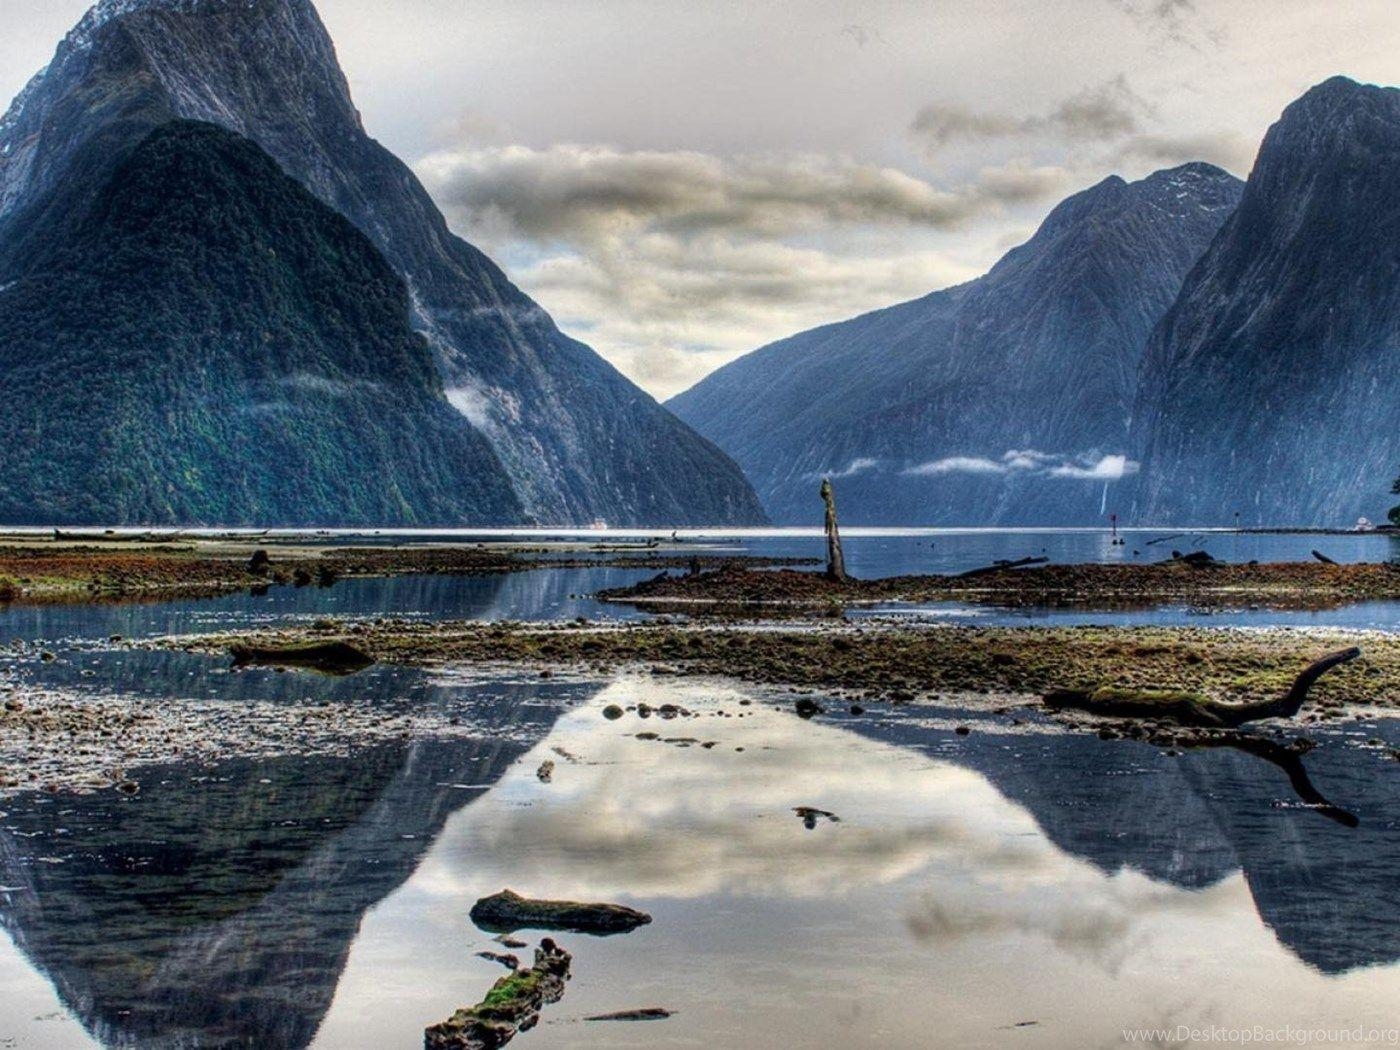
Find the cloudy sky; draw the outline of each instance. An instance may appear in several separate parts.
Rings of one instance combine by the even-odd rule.
[[[1390,0],[395,0],[318,0],[370,131],[416,168],[457,230],[492,253],[562,324],[659,397],[671,396],[738,354],[803,329],[920,295],[979,274],[1028,234],[1057,200],[1114,172],[1130,177],[1192,159],[1209,159],[1245,176],[1262,134],[1288,101],[1334,72],[1380,83],[1400,83],[1400,6]],[[1,0],[0,92],[14,94],[88,5],[86,0]]]

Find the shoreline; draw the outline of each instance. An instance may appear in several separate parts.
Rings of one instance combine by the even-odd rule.
[[[630,587],[600,592],[600,600],[650,609],[742,619],[763,618],[786,612],[804,615],[820,609],[831,615],[847,608],[894,603],[954,602],[1014,609],[1035,607],[1091,610],[1138,609],[1182,604],[1211,609],[1253,607],[1284,610],[1324,609],[1370,601],[1400,600],[1400,565],[1389,563],[1324,564],[1319,562],[1251,563],[1193,562],[1190,556],[1146,564],[1105,564],[1049,565],[1022,568],[994,566],[961,575],[927,575],[836,581],[821,573],[779,569],[759,572],[737,564],[680,576],[664,574]]]
[[[1400,639],[1377,632],[1228,628],[1002,628],[806,625],[549,624],[419,623],[389,620],[321,621],[311,625],[124,643],[125,648],[199,653],[238,672],[234,647],[261,646],[270,655],[250,667],[308,676],[322,673],[291,658],[279,663],[276,651],[334,644],[350,645],[379,664],[461,674],[602,682],[629,676],[658,682],[679,679],[739,683],[759,701],[804,718],[928,718],[931,710],[973,732],[988,719],[1015,731],[1090,734],[1105,740],[1137,740],[1172,754],[1221,746],[1304,754],[1315,745],[1308,733],[1400,716]],[[26,684],[11,677],[0,697],[0,800],[8,793],[138,791],[142,769],[175,763],[208,770],[238,758],[353,754],[360,749],[407,738],[480,737],[482,728],[443,713],[365,701],[162,699],[81,692]],[[1361,646],[1364,657],[1320,680],[1300,715],[1220,729],[1178,724],[1166,717],[1130,717],[1056,708],[1046,695],[1063,687],[1188,690],[1236,705],[1280,696],[1307,663],[1333,648]],[[659,699],[639,717],[672,718]]]
[[[110,643],[126,649],[191,651],[238,669],[263,666],[295,675],[353,675],[377,664],[600,679],[620,674],[723,679],[757,687],[805,717],[880,705],[883,717],[915,704],[973,713],[1017,712],[1025,722],[1051,729],[1137,739],[1167,749],[1297,740],[1308,728],[1400,715],[1400,634],[1320,628],[911,625],[898,619],[844,620],[845,606],[910,599],[1095,608],[1127,601],[1149,606],[1176,600],[1223,604],[1257,601],[1272,608],[1308,608],[1381,598],[1400,600],[1400,567],[1389,565],[1231,565],[1178,560],[1146,566],[1082,565],[990,570],[971,575],[835,582],[816,572],[752,568],[779,560],[678,556],[658,551],[614,554],[452,546],[368,548],[286,547],[215,542],[169,545],[153,555],[147,546],[122,543],[120,549],[0,547],[0,576],[16,560],[68,569],[47,580],[53,600],[78,603],[218,595],[257,587],[334,585],[337,580],[389,575],[502,573],[585,566],[661,568],[661,575],[603,598],[662,610],[682,604],[691,615],[682,620],[523,623],[326,618],[274,627]],[[404,735],[473,732],[473,728],[371,703],[301,704],[99,696],[28,683],[11,671],[0,696],[0,795],[9,790],[122,790],[127,769],[179,759],[212,764],[244,755],[337,753]],[[1222,704],[1254,704],[1283,696],[1303,669],[1330,651],[1360,645],[1364,655],[1320,680],[1301,713],[1228,731],[1174,723],[1166,714],[1131,717],[1057,708],[1046,701],[1055,692],[1184,694]],[[125,575],[91,579],[94,566]],[[251,562],[258,549],[268,552],[266,564]]]
[[[1400,638],[1376,632],[1175,627],[1001,627],[804,624],[707,625],[660,622],[599,625],[359,620],[154,640],[141,646],[224,656],[255,649],[260,666],[294,666],[308,646],[345,646],[377,663],[429,668],[489,665],[603,673],[642,670],[657,676],[724,677],[757,685],[826,692],[834,699],[903,703],[940,701],[947,693],[1015,695],[1037,699],[1059,688],[1188,690],[1227,702],[1250,703],[1282,695],[1313,657],[1362,642],[1364,658],[1321,681],[1298,722],[1333,721],[1363,711],[1400,712]]]
[[[742,559],[730,554],[682,554],[663,547],[516,544],[432,544],[337,546],[318,538],[313,542],[225,538],[165,540],[127,537],[98,541],[68,538],[38,541],[0,534],[0,611],[10,605],[49,605],[212,598],[281,586],[332,586],[341,580],[409,576],[479,576],[556,569],[594,568],[687,569],[697,565],[713,568]],[[757,558],[764,565],[813,564],[809,559]]]

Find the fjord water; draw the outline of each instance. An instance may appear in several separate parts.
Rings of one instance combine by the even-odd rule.
[[[479,999],[503,971],[474,953],[502,948],[468,919],[474,901],[507,886],[534,896],[616,901],[648,910],[656,921],[624,937],[557,936],[576,958],[569,991],[519,1047],[866,1047],[1119,1045],[1122,1029],[1220,1025],[1394,1030],[1400,983],[1400,778],[1387,750],[1400,745],[1395,722],[1350,722],[1315,732],[1319,747],[1301,760],[1216,749],[1172,757],[1141,743],[1067,734],[1020,710],[905,707],[801,721],[785,695],[726,683],[630,675],[543,679],[528,671],[426,672],[381,666],[349,679],[231,670],[219,658],[111,650],[104,639],[344,614],[535,618],[610,614],[586,595],[653,570],[599,569],[455,580],[368,581],[210,602],[0,612],[0,637],[47,641],[57,661],[15,661],[11,677],[91,693],[302,705],[345,699],[427,714],[450,728],[323,754],[130,769],[140,794],[24,795],[0,802],[0,1046],[416,1047],[426,1026]],[[1099,534],[855,535],[852,566],[866,574],[956,569],[1050,549],[1056,561],[1121,555]],[[1384,537],[1206,537],[1217,557],[1297,557],[1298,542],[1342,560],[1391,557]],[[608,721],[604,706],[679,704],[693,718]],[[813,553],[813,536],[748,539],[744,547],[772,556]],[[590,1016],[650,1006],[676,1011],[671,1020],[628,1024],[585,1021]],[[550,784],[535,776],[543,761],[556,763]],[[802,806],[834,815],[803,820]]]
[[[222,598],[140,604],[0,608],[0,638],[57,641],[207,632],[332,616],[395,616],[430,619],[549,620],[639,618],[645,612],[593,598],[599,590],[626,586],[656,574],[656,569],[601,567],[465,577],[411,577],[347,580],[332,588],[276,588],[264,595],[238,594]],[[1120,533],[1126,545],[1115,546],[1111,531],[1084,529],[843,529],[848,571],[863,578],[964,571],[1005,560],[1045,556],[1058,565],[1090,562],[1144,564],[1169,559],[1173,550],[1206,550],[1223,561],[1309,561],[1315,548],[1338,562],[1400,561],[1400,537],[1381,534],[1238,533],[1220,530],[1131,530]],[[606,557],[608,552],[649,554],[648,543],[655,542],[657,555],[820,559],[824,550],[820,529],[727,530],[666,531],[488,530],[469,532],[285,533],[319,543],[414,543],[481,542],[569,543],[558,555]],[[1082,612],[1069,609],[1000,610],[945,603],[919,607],[885,607],[873,611],[992,625],[1034,622],[1195,624],[1265,626],[1276,623],[1305,626],[1387,629],[1400,624],[1400,603],[1385,602],[1292,613],[1239,609],[1217,612],[1204,622],[1197,609],[1175,608]]]

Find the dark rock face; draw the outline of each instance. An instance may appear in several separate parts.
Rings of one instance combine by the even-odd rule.
[[[172,121],[144,138],[89,201],[76,201],[0,297],[0,369],[8,402],[0,427],[10,464],[0,482],[0,518],[10,522],[435,523],[518,520],[521,512],[509,479],[487,441],[443,400],[430,349],[408,324],[408,301],[402,283],[362,233],[285,175],[254,143],[212,125]]]
[[[1243,523],[1351,525],[1360,514],[1384,521],[1389,483],[1400,460],[1400,117],[1400,90],[1361,85],[1336,77],[1311,90],[1288,108],[1267,135],[1238,210],[1186,282],[1180,297],[1155,333],[1147,353],[1134,431],[1145,462],[1138,516],[1154,522]]]
[[[770,345],[721,370],[669,404],[678,414],[737,458],[757,487],[772,518],[783,523],[814,523],[821,509],[815,493],[822,474],[836,475],[845,519],[851,524],[1094,524],[1117,507],[1117,492],[1105,493],[1105,481],[1123,473],[1139,363],[1148,335],[1175,297],[1185,276],[1237,203],[1241,183],[1220,169],[1194,163],[1129,184],[1115,176],[1067,200],[1052,213],[1031,241],[1008,254],[987,276],[968,284]]]
[[[731,460],[674,418],[584,345],[569,339],[479,251],[455,237],[411,171],[364,132],[328,36],[309,0],[102,0],[61,44],[51,65],[27,87],[0,123],[0,285],[10,279],[80,195],[97,193],[113,160],[154,128],[175,118],[211,122],[255,140],[286,172],[365,232],[408,286],[413,324],[431,344],[447,400],[483,434],[513,483],[524,515],[549,524],[587,522],[599,517],[628,524],[755,523],[763,519],[758,499]]]

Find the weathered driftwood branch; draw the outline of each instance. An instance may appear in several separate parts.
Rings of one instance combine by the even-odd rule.
[[[1039,565],[1048,564],[1050,560],[1048,557],[1028,557],[1017,560],[1000,560],[988,566],[975,569],[959,574],[953,578],[959,580],[968,580],[1004,571]]]
[[[1184,691],[1136,690],[1110,687],[1096,690],[1055,690],[1043,697],[1047,706],[1056,709],[1070,708],[1104,716],[1135,718],[1167,718],[1184,725],[1215,728],[1232,728],[1263,719],[1292,717],[1298,713],[1316,682],[1327,672],[1362,656],[1360,648],[1352,648],[1331,654],[1313,663],[1298,676],[1288,694],[1281,699],[1250,704],[1229,704]]]
[[[833,487],[830,479],[825,479],[821,487],[821,497],[825,504],[825,527],[828,557],[827,576],[833,580],[844,583],[847,578],[840,535]]]
[[[1146,541],[1145,546],[1153,546],[1162,543],[1183,538],[1188,534],[1180,533],[1159,537]]]

